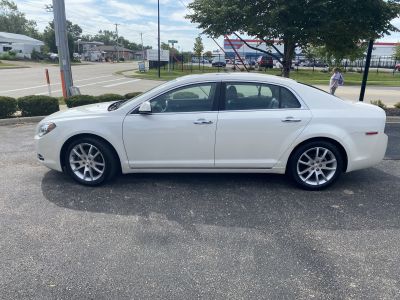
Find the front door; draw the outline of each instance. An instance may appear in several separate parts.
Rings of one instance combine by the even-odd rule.
[[[217,83],[199,83],[181,87],[165,93],[151,100],[152,114],[140,114],[136,111],[126,117],[123,126],[123,137],[125,147],[131,168],[209,168],[214,167],[214,152],[216,128],[218,112],[214,103],[217,89]]]

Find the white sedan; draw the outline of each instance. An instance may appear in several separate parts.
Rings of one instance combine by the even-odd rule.
[[[117,173],[166,172],[187,172],[286,173],[302,188],[313,190],[325,188],[337,180],[341,173],[367,168],[378,164],[384,157],[388,139],[384,132],[386,116],[383,110],[376,106],[357,102],[345,101],[317,89],[291,80],[269,75],[218,73],[182,77],[163,84],[144,94],[130,100],[84,106],[53,114],[39,122],[35,136],[38,159],[49,168],[67,173],[77,182],[87,185],[98,185],[114,177]]]

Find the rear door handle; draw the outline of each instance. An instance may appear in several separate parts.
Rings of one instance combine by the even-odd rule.
[[[203,119],[199,119],[193,122],[193,123],[197,125],[202,125],[213,124],[213,122],[209,120]]]
[[[301,119],[296,118],[292,117],[288,117],[286,118],[281,120],[282,122],[287,123],[292,123],[301,122]]]

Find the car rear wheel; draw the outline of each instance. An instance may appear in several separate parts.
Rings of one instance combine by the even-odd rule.
[[[343,161],[340,152],[334,144],[323,141],[319,142],[318,141],[305,144],[295,150],[289,162],[288,171],[291,176],[298,185],[304,189],[311,190],[321,190],[331,185],[338,179],[342,172],[343,168]]]
[[[116,174],[118,170],[117,162],[118,162],[113,151],[109,145],[102,141],[91,137],[87,137],[76,140],[69,145],[65,154],[64,160],[67,173],[76,181],[82,184],[92,186],[100,185],[106,181],[111,180]]]

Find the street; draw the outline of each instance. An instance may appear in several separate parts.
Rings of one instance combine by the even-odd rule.
[[[120,176],[114,182],[98,188],[89,188],[77,184],[63,174],[46,169],[37,162],[33,144],[34,124],[0,126],[0,169],[0,299],[272,299],[396,299],[400,292],[400,217],[400,160],[400,123],[392,122],[387,127],[389,146],[386,159],[376,167],[343,175],[337,184],[322,192],[309,192],[297,189],[284,176],[252,174],[140,174]]]
[[[127,78],[121,75],[114,74],[115,72],[137,68],[137,62],[130,62],[128,63],[98,63],[96,64],[92,63],[72,66],[74,85],[80,88],[81,94],[98,95],[109,93],[125,94],[131,92],[146,91],[160,84],[160,82]],[[55,65],[37,64],[30,63],[31,68],[17,69],[8,69],[0,70],[1,81],[0,84],[0,96],[18,97],[35,94],[36,95],[48,95],[48,89],[45,74],[45,68],[49,70],[52,94],[54,96],[62,96],[59,67]]]

